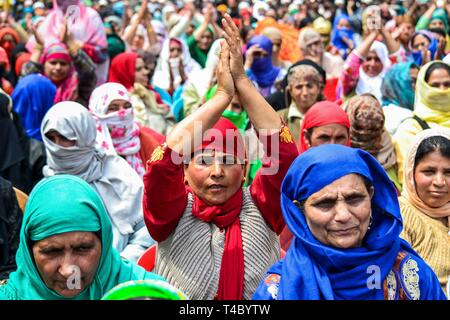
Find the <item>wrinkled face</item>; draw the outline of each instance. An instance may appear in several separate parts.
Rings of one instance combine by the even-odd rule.
[[[367,56],[365,61],[363,62],[362,67],[365,73],[370,77],[374,77],[380,74],[383,69],[383,65],[380,59],[374,51],[371,51]]]
[[[212,32],[206,31],[201,35],[200,40],[196,43],[198,43],[198,46],[201,50],[206,51],[209,49],[213,41],[213,37],[211,33]]]
[[[450,76],[446,69],[436,69],[432,71],[428,80],[428,84],[432,87],[437,88],[441,90],[445,90],[450,88]]]
[[[136,61],[135,72],[135,82],[141,84],[145,86],[147,86],[149,81],[149,70],[145,65],[144,61],[142,58],[138,57]]]
[[[67,139],[66,137],[62,135],[58,132],[54,130],[50,130],[50,131],[46,133],[46,137],[51,141],[56,144],[63,147],[71,147],[76,145],[76,141]]]
[[[412,46],[415,51],[421,51],[428,50],[428,48],[430,44],[430,42],[427,37],[426,37],[421,34],[417,34],[419,35],[415,36]]]
[[[209,150],[205,150],[195,155],[192,159],[189,164],[185,166],[185,179],[196,195],[205,202],[210,205],[219,205],[223,204],[235,194],[242,185],[245,174],[245,165],[238,162],[234,155],[229,154],[225,154],[219,151]]]
[[[269,38],[271,41],[273,45],[272,49],[272,53],[274,56],[278,56],[280,49],[281,49],[282,39],[281,37],[273,35],[274,36],[270,36]]]
[[[70,70],[71,65],[66,61],[61,59],[50,59],[52,60],[47,60],[44,64],[44,72],[45,74],[52,82],[57,84],[63,81],[68,77]]]
[[[42,279],[46,286],[62,296],[67,298],[71,298],[76,296],[92,283],[98,267],[101,254],[101,242],[95,234],[91,232],[68,232],[48,237],[35,243],[32,249],[34,260],[38,271]]]
[[[318,241],[328,246],[344,249],[360,247],[365,236],[370,222],[371,208],[371,198],[373,194],[373,187],[369,192],[366,187],[362,178],[354,173],[343,177],[335,181],[309,197],[304,204],[304,210],[306,221],[311,232]]]
[[[323,45],[322,40],[321,38],[318,38],[312,42],[307,46],[307,50],[309,54],[315,57],[322,57],[323,53],[324,53],[324,49]]]
[[[434,208],[438,208],[450,202],[450,158],[445,157],[437,150],[426,155],[415,167],[414,174],[415,188],[420,199],[428,206]]]
[[[400,40],[404,43],[408,43],[410,40],[414,32],[414,27],[411,23],[407,22],[403,23],[398,27],[401,29],[400,37],[399,35]]]
[[[131,109],[132,105],[131,103],[125,100],[121,100],[117,99],[118,100],[112,100],[108,107],[107,114],[109,113],[116,112],[122,110]]]
[[[349,130],[345,126],[338,124],[329,124],[318,127],[315,127],[312,132],[311,137],[309,141],[309,146],[312,147],[321,145],[326,144],[334,144],[347,145],[347,141],[349,140]]]
[[[172,41],[171,40],[169,47],[170,54],[170,58],[177,58],[181,56],[182,52],[182,48],[180,44],[176,42]]]
[[[300,111],[305,114],[309,108],[315,103],[317,102],[321,89],[320,84],[310,81],[302,80],[289,85],[288,84],[288,89],[292,98]]]
[[[445,31],[445,24],[439,19],[434,19],[429,23],[429,27],[427,28],[431,29],[435,28],[444,29]]]

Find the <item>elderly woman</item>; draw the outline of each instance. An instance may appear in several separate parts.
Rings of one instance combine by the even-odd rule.
[[[326,72],[327,79],[334,79],[338,78],[341,74],[343,68],[344,62],[342,58],[338,55],[334,55],[329,52],[325,51],[321,36],[318,32],[311,28],[303,28],[299,34],[298,42],[303,55],[303,58],[312,60],[319,64]]]
[[[401,184],[397,175],[397,158],[391,136],[385,127],[385,117],[381,106],[377,99],[372,94],[361,94],[363,95],[353,97],[347,102],[346,109],[350,122],[350,128],[351,146],[355,148],[360,148],[368,152],[377,159],[386,171],[387,174],[399,192],[401,189]]]
[[[109,77],[109,82],[113,82],[121,84],[127,89],[130,95],[132,104],[134,108],[136,120],[143,126],[148,127],[165,136],[171,129],[175,122],[173,115],[169,107],[164,103],[159,95],[149,83],[149,78],[150,71],[149,67],[144,60],[144,56],[133,53],[123,53],[116,56],[112,62]]]
[[[315,63],[309,63],[307,59],[295,64],[289,68],[287,76],[287,86],[284,93],[291,98],[291,104],[286,108],[279,110],[278,113],[289,128],[294,137],[295,141],[299,141],[300,129],[304,116],[309,109],[311,107],[317,102],[324,100],[323,95],[323,91],[325,82],[323,69]]]
[[[23,226],[20,232],[20,243],[16,257],[18,268],[10,277],[6,285],[0,286],[0,300],[100,300],[104,293],[122,282],[141,279],[161,279],[161,277],[148,272],[133,263],[123,260],[112,246],[112,235],[111,224],[102,201],[95,191],[82,179],[67,175],[60,175],[41,181],[32,192],[28,201],[23,219]]]
[[[56,105],[49,110],[44,118],[41,129],[42,134],[47,151],[47,165],[44,169],[44,176],[50,176],[64,174],[76,175],[86,181],[97,191],[105,206],[112,223],[113,241],[113,247],[118,250],[123,258],[135,261],[142,255],[144,251],[154,243],[146,230],[142,212],[142,203],[143,187],[142,180],[133,168],[131,168],[127,161],[116,155],[107,155],[95,147],[96,137],[96,123],[88,110],[79,104],[72,102],[63,102]]]
[[[413,249],[427,262],[437,275],[444,291],[449,280],[450,270],[450,243],[449,239],[450,217],[450,132],[431,129],[427,129],[417,135],[408,153],[408,157],[405,166],[404,189],[402,195],[399,199],[401,211],[404,222],[404,228],[401,236],[410,243]]]
[[[413,117],[402,122],[393,137],[393,140],[396,151],[398,166],[398,176],[402,181],[403,177],[404,160],[415,135],[421,131],[428,128],[439,128],[446,130],[450,130],[450,119],[449,115],[450,109],[450,65],[439,61],[432,61],[421,68],[418,75],[416,89]]]
[[[324,144],[337,144],[350,146],[350,121],[345,111],[338,105],[332,102],[327,101],[323,101],[315,104],[308,110],[302,123],[298,145],[300,155],[311,147],[315,147]],[[283,250],[287,250],[291,243],[293,236],[287,227],[285,227],[280,237],[281,246]]]
[[[164,141],[164,137],[151,129],[141,126],[135,121],[134,114],[134,110],[130,96],[123,85],[116,83],[106,83],[95,89],[90,99],[89,108],[97,124],[97,137],[96,139],[98,147],[104,150],[107,154],[118,155],[122,156],[139,175],[142,178],[145,172],[145,164],[149,160],[155,148]]]
[[[399,237],[402,227],[402,222],[396,192],[381,166],[371,155],[364,151],[339,145],[323,145],[311,149],[299,156],[291,166],[283,182],[281,204],[284,218],[295,239],[286,254],[285,258],[271,267],[254,295],[254,299],[301,300],[360,300],[365,299],[384,300],[413,300],[446,299],[436,276],[431,269],[411,248],[408,243]]]
[[[226,33],[218,68],[218,88],[216,94],[198,110],[180,122],[167,138],[167,143],[155,152],[144,179],[145,186],[144,203],[146,223],[151,235],[158,241],[158,254],[155,272],[162,275],[193,299],[235,299],[250,299],[265,271],[280,255],[278,235],[284,227],[279,206],[279,190],[281,181],[291,162],[298,153],[292,136],[275,111],[271,108],[246,76],[243,66],[239,32],[229,14],[222,21]],[[233,98],[235,91],[261,139],[265,140],[267,150],[262,169],[257,175],[250,188],[244,188],[246,162],[245,147],[240,133],[230,121],[220,117]],[[273,142],[278,143],[277,158],[273,157],[270,151]]]
[[[344,66],[344,70],[339,80],[338,87],[338,91],[341,98],[346,99],[356,94],[371,93],[381,102],[382,98],[381,87],[384,76],[391,66],[391,63],[386,45],[376,40],[380,32],[379,30],[375,30],[370,33],[356,49],[352,51],[346,60]]]

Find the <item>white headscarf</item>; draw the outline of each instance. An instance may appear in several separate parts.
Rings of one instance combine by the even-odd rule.
[[[390,60],[387,48],[385,44],[376,40],[371,46],[370,51],[375,51],[383,66],[381,73],[374,77],[371,77],[366,74],[361,65],[359,72],[359,80],[356,87],[356,94],[358,95],[366,93],[370,93],[374,95],[381,104],[382,102],[382,98],[381,87],[384,76],[390,68],[392,64]]]
[[[145,173],[145,168],[139,153],[141,148],[140,137],[140,129],[134,118],[134,108],[107,113],[109,105],[115,100],[123,100],[131,104],[131,99],[126,89],[122,84],[109,82],[97,87],[92,93],[89,103],[89,108],[97,124],[97,147],[102,149],[109,155],[120,155],[125,157],[127,161],[138,174],[142,178]]]
[[[125,160],[118,156],[110,156],[95,148],[96,132],[95,121],[86,108],[75,102],[66,101],[56,104],[48,111],[43,120],[41,128],[42,137],[47,151],[47,165],[43,170],[45,177],[60,174],[68,174],[78,176],[94,187],[101,197],[111,219],[122,235],[134,233],[134,226],[143,221],[142,203],[143,193],[143,182],[137,174],[128,164]],[[63,147],[54,143],[44,135],[53,129],[70,140],[77,141],[74,147]]]
[[[192,72],[196,70],[201,69],[200,65],[194,60],[192,59],[190,54],[189,49],[186,44],[182,39],[171,37],[173,38],[168,38],[164,41],[163,45],[156,69],[155,74],[152,81],[154,85],[167,90],[170,86],[170,77],[169,64],[168,64],[170,56],[170,41],[174,39],[181,43],[182,53],[182,57],[184,68],[185,73],[188,78]],[[175,89],[180,85],[181,81],[181,76],[179,75],[178,70],[173,70],[174,82],[174,87]]]
[[[200,97],[204,97],[210,87],[211,82],[215,74],[214,74],[219,61],[221,46],[221,41],[223,41],[223,38],[214,41],[208,53],[207,58],[204,69],[198,69],[190,74],[188,82],[193,85],[196,89]]]
[[[263,19],[266,17],[263,15],[259,14],[259,10],[262,9],[263,9],[267,12],[270,8],[270,7],[266,2],[262,1],[258,1],[253,5],[252,16],[258,21]]]

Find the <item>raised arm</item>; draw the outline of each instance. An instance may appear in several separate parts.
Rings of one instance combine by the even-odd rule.
[[[253,85],[246,75],[243,66],[239,32],[232,20],[230,16],[226,14],[223,23],[225,33],[224,36],[230,47],[230,67],[237,90],[238,95],[252,123],[259,135],[260,140],[264,147],[265,154],[262,164],[262,168],[257,174],[250,188],[251,194],[254,201],[266,222],[276,234],[280,234],[285,225],[280,206],[280,192],[281,184],[287,171],[291,164],[298,154],[298,151],[291,134],[279,116],[260,94]]]
[[[216,94],[200,108],[184,119],[175,127],[167,137],[167,146],[179,154],[183,154],[183,146],[190,146],[190,153],[196,146],[194,136],[202,136],[205,131],[213,127],[231,101],[235,92],[235,88],[230,71],[230,49],[227,43],[223,41],[219,64],[217,69],[218,87]],[[201,143],[201,140],[196,142]]]
[[[238,29],[228,14],[226,13],[222,22],[224,30],[224,36],[230,48],[230,66],[239,99],[245,108],[250,119],[257,132],[262,129],[279,131],[282,125],[282,121],[277,113],[268,103],[265,99],[258,91],[246,75],[243,64],[242,57],[241,40]]]

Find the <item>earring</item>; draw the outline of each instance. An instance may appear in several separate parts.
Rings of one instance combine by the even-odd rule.
[[[368,230],[370,230],[373,222],[372,212],[370,215],[370,219],[368,227]]]

